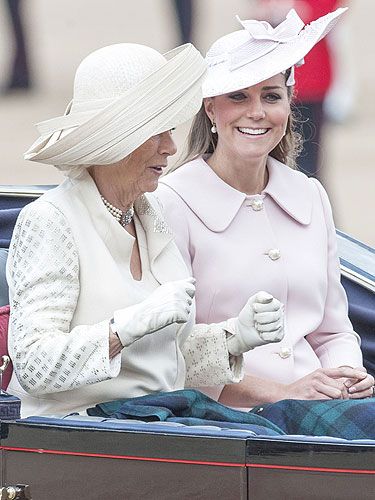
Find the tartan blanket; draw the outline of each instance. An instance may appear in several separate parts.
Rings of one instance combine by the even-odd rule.
[[[350,440],[357,439],[375,439],[375,398],[355,400],[283,400],[276,403],[260,405],[252,409],[251,413],[260,415],[277,425],[287,434],[295,434],[315,436],[328,436],[342,438]]]
[[[145,421],[162,421],[177,422],[186,425],[213,425],[225,428],[245,429],[253,432],[257,435],[280,435],[285,434],[279,427],[262,416],[255,413],[249,413],[238,411],[220,404],[197,390],[186,389],[170,392],[164,392],[133,398],[122,399],[101,403],[86,410],[88,415],[114,419],[139,419]]]

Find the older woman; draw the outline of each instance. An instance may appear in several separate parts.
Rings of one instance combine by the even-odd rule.
[[[197,320],[201,322],[222,321],[238,312],[251,294],[258,289],[266,289],[285,304],[285,336],[281,344],[264,346],[245,355],[246,378],[239,385],[208,389],[209,394],[230,405],[242,407],[288,399],[364,398],[373,395],[374,380],[363,368],[358,336],[353,330],[347,315],[347,300],[341,284],[336,248],[335,230],[328,198],[320,183],[292,169],[298,148],[298,136],[294,131],[292,105],[294,68],[317,42],[325,36],[345,9],[338,9],[305,27],[295,10],[290,11],[285,21],[273,29],[268,23],[250,20],[241,22],[243,29],[222,37],[214,43],[207,54],[208,74],[203,86],[204,105],[194,120],[191,130],[187,163],[161,181],[158,194],[165,208],[167,220],[174,231],[179,248],[196,281]]]
[[[217,325],[194,325],[194,283],[173,241],[172,235],[154,199],[144,194],[155,190],[160,176],[175,148],[170,129],[192,116],[201,106],[201,80],[205,71],[204,60],[192,45],[185,45],[163,56],[151,48],[133,44],[119,44],[97,50],[84,59],[76,73],[73,99],[65,115],[39,124],[40,137],[25,154],[26,159],[55,165],[66,173],[67,178],[62,184],[22,210],[12,238],[7,271],[11,302],[9,346],[15,370],[8,390],[21,397],[23,415],[80,411],[97,402],[183,388],[186,380],[191,385],[237,382],[241,379],[242,352],[258,345],[282,339],[283,333],[281,304],[264,292],[251,297],[238,317]]]

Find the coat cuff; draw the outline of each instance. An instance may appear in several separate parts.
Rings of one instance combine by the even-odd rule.
[[[182,349],[186,364],[186,387],[213,386],[226,384],[237,383],[241,381],[244,375],[243,364],[243,356],[234,356],[229,353],[226,338],[227,334],[223,327],[225,322],[221,323],[208,325],[203,324],[195,325],[190,335],[182,347]]]

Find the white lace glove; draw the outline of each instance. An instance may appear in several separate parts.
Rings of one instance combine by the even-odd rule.
[[[224,329],[231,334],[227,339],[227,344],[229,352],[233,355],[238,356],[245,352],[258,346],[264,345],[271,342],[279,342],[284,336],[284,308],[282,304],[271,295],[265,292],[261,291],[251,297],[239,314],[237,318],[232,318],[226,321]]]
[[[165,283],[156,289],[148,298],[137,304],[114,312],[114,325],[121,342],[124,347],[128,346],[145,335],[155,332],[173,323],[186,323],[190,313],[192,302],[195,293],[194,278],[188,278],[182,280]]]

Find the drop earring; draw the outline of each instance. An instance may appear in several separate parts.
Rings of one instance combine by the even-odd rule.
[[[215,134],[217,133],[217,128],[215,123],[213,120],[212,124],[211,131],[214,135]]]

